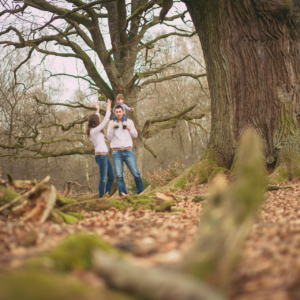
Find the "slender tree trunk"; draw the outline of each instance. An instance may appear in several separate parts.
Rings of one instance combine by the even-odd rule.
[[[230,168],[234,159],[240,134],[247,127],[252,127],[256,129],[262,139],[266,161],[269,165],[291,164],[300,163],[299,133],[300,97],[300,0],[289,1],[243,0],[237,1],[231,0],[217,1],[184,0],[190,12],[202,45],[207,70],[209,87],[211,96],[212,122],[209,146],[216,162],[219,167]],[[288,177],[293,175],[290,171]]]

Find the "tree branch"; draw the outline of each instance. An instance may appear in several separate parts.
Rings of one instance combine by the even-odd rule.
[[[140,86],[141,87],[143,87],[149,84],[154,83],[159,83],[168,80],[174,79],[180,77],[191,77],[195,79],[197,79],[201,77],[207,76],[207,74],[206,73],[202,74],[195,75],[191,73],[178,73],[173,75],[167,76],[160,78],[150,79],[143,82]]]
[[[164,19],[168,12],[171,8],[173,4],[173,0],[163,0],[163,2],[162,9],[160,13],[160,17],[159,17],[161,21],[161,24],[164,20]]]
[[[63,106],[74,108],[84,108],[90,110],[95,110],[95,108],[91,106],[87,106],[78,102],[77,103],[76,105],[64,103],[58,103],[52,102],[54,103],[46,102],[40,100],[35,96],[32,97],[39,103],[44,104],[50,106],[54,106],[58,105]],[[100,109],[100,114],[105,116],[106,110]]]
[[[35,155],[22,155],[8,154],[0,153],[0,157],[10,157],[16,159],[26,158],[39,159],[47,158],[52,157],[57,157],[73,155],[80,154],[78,155],[89,154],[94,154],[94,150],[92,150],[88,148],[74,148],[76,149],[67,150],[63,150],[55,152],[39,152],[40,155],[39,156]]]
[[[155,158],[157,158],[157,155],[152,148],[151,148],[146,144],[144,144],[144,148],[150,152],[154,157]]]
[[[17,9],[13,10],[5,10],[1,12],[0,13],[0,17],[5,14],[7,13],[12,14],[16,14],[20,12],[22,12],[26,9],[27,5],[28,4],[24,4],[23,6]]]
[[[194,109],[196,105],[192,105],[194,106],[191,106],[178,113],[171,116],[158,118],[149,119],[146,121],[142,130],[141,133],[144,136],[148,132],[150,125],[155,123],[164,122],[174,119],[178,119],[190,111]]]
[[[144,44],[138,47],[138,50],[141,50],[153,44],[159,40],[162,39],[172,36],[190,37],[194,36],[196,33],[196,31],[195,31],[190,34],[186,34],[174,32],[162,35],[157,37],[151,41]]]

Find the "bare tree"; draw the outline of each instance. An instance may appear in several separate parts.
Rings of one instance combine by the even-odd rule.
[[[2,45],[17,48],[30,48],[26,59],[15,68],[15,74],[31,56],[33,52],[42,53],[44,61],[50,56],[62,57],[66,59],[75,59],[80,61],[86,73],[79,76],[66,73],[52,74],[49,66],[50,77],[61,76],[67,76],[80,79],[87,83],[98,94],[100,99],[109,98],[113,99],[117,93],[123,93],[128,104],[136,108],[137,113],[130,115],[141,134],[135,146],[138,160],[140,163],[143,147],[152,152],[145,141],[161,130],[174,126],[186,114],[194,108],[192,107],[185,108],[180,112],[160,118],[149,119],[144,125],[140,124],[138,108],[136,101],[140,89],[152,83],[158,83],[183,76],[197,79],[207,75],[204,73],[197,74],[182,72],[165,74],[171,68],[188,58],[183,58],[179,61],[166,64],[154,63],[153,57],[159,56],[159,49],[155,49],[155,43],[161,40],[172,36],[191,37],[196,33],[187,26],[183,29],[171,21],[185,20],[186,11],[182,12],[176,8],[172,16],[165,19],[165,24],[173,30],[160,35],[155,35],[151,28],[159,24],[158,14],[160,10],[159,1],[151,0],[133,0],[127,4],[125,0],[117,1],[104,0],[88,2],[78,0],[60,1],[55,2],[43,0],[24,0],[22,4],[10,8],[6,2],[1,1],[3,9],[0,13],[0,17],[6,21],[0,33]],[[76,142],[81,142],[84,146],[59,152],[34,154],[34,158],[42,158],[63,155],[91,153],[89,145],[78,138]],[[36,96],[38,103],[45,105],[61,105],[71,108],[84,108],[92,110],[91,105],[79,103],[54,103],[43,101]],[[65,132],[77,124],[81,124],[86,121],[86,116],[67,125],[53,123],[52,126],[58,126]],[[30,145],[26,150],[36,150],[39,145]],[[194,114],[188,119],[201,118],[202,114]],[[97,61],[103,68],[103,72],[99,73],[97,67]],[[151,126],[158,123],[163,124],[152,130]],[[96,62],[92,58],[91,52],[95,54]],[[48,142],[59,142],[57,141],[44,141]],[[10,147],[20,147],[14,145]]]

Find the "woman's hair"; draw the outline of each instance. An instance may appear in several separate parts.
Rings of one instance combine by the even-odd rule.
[[[89,116],[88,121],[87,127],[86,130],[86,134],[89,138],[90,136],[90,131],[93,127],[94,128],[101,124],[100,123],[99,117],[97,114],[93,114]],[[104,134],[104,130],[102,128],[101,132]]]

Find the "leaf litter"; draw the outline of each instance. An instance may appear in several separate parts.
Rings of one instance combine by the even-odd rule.
[[[127,252],[131,262],[145,267],[179,262],[183,259],[197,235],[203,202],[194,203],[189,199],[177,203],[172,213],[158,213],[148,210],[135,210],[127,209],[123,211],[113,208],[100,212],[83,212],[86,218],[75,224],[55,224],[47,222],[43,224],[31,223],[25,223],[17,219],[0,217],[0,269],[11,269],[21,266],[26,258],[33,257],[49,251],[68,235],[78,232],[93,232],[107,242],[114,246]],[[293,181],[291,189],[271,191],[266,193],[266,199],[249,231],[239,263],[234,272],[234,278],[229,290],[229,299],[236,300],[265,300],[269,299],[280,300],[300,299],[300,181]],[[207,193],[208,184],[204,184],[183,189],[177,192],[178,195],[190,195]]]

